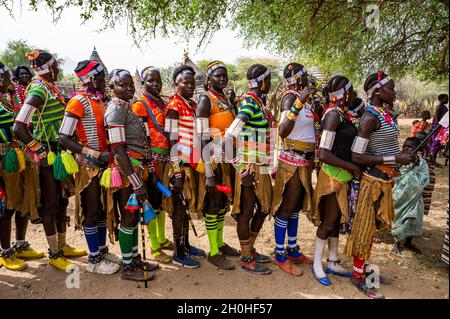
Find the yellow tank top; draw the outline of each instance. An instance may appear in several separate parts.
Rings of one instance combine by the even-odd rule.
[[[209,122],[212,133],[211,134],[212,138],[223,137],[227,128],[231,125],[235,118],[232,108],[224,99],[209,91],[204,93],[210,98],[212,108],[210,113]]]

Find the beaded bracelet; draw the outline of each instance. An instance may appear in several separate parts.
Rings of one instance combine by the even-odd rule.
[[[241,162],[239,157],[237,157],[231,161],[231,163],[235,168],[237,172],[242,176],[240,177],[246,177],[244,176],[248,175],[249,171],[245,164]]]
[[[82,149],[81,154],[92,157],[96,159],[100,159],[99,158],[101,154],[100,152],[85,146]]]
[[[289,111],[287,115],[287,118],[294,121],[296,120],[303,106],[303,104],[297,100],[296,100],[294,104],[292,105],[290,110]]]
[[[175,178],[181,178],[182,176],[182,172],[179,164],[178,157],[171,157],[170,160],[174,173]]]

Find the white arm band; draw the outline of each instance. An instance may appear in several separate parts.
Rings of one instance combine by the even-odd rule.
[[[369,141],[370,140],[365,138],[358,136],[354,139],[352,146],[351,151],[358,154],[365,154]]]
[[[393,154],[392,156],[383,156],[383,163],[385,164],[392,165],[396,163],[396,158]]]
[[[146,132],[146,136],[148,136],[149,138],[150,134],[148,124],[148,122],[144,122],[144,124]]]
[[[74,133],[78,122],[78,119],[72,117],[64,116],[61,126],[59,130],[59,133],[69,136],[73,136]]]
[[[232,123],[228,129],[227,129],[225,134],[225,138],[233,138],[231,137],[237,138],[239,134],[242,130],[245,124],[245,122],[238,118],[236,118]]]
[[[202,135],[209,135],[209,118],[199,117],[200,118],[196,118],[197,134]]]
[[[25,103],[21,108],[15,120],[18,122],[24,123],[25,124],[29,124],[31,121],[33,116],[37,109],[37,108],[27,103]]]
[[[109,135],[109,139],[111,144],[117,144],[124,143],[126,142],[125,135],[125,127],[122,125],[110,125],[108,132]]]
[[[170,134],[170,138],[174,140],[175,139],[177,138],[178,134],[178,119],[165,119],[165,126],[164,130]]]
[[[333,131],[324,130],[322,134],[319,146],[319,148],[325,149],[327,150],[331,150],[333,146],[335,138],[336,133],[337,132]]]

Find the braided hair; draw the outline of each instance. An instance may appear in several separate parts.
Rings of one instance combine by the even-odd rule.
[[[340,90],[350,83],[350,80],[346,77],[341,75],[337,75],[329,79],[329,80],[327,84],[328,90],[327,94],[328,96],[329,102],[335,102],[329,96],[331,93]],[[344,99],[344,103],[348,105],[351,101],[352,96],[350,96],[350,89],[345,92]]]
[[[283,76],[285,79],[288,78],[297,73],[304,68],[304,66],[298,63],[290,63],[284,68],[283,72]]]
[[[195,72],[193,68],[191,66],[187,65],[184,64],[179,66],[174,70],[173,77],[173,83],[176,84],[177,84],[176,79],[178,75],[182,72],[186,71],[190,71],[195,77]]]
[[[264,66],[260,64],[254,64],[249,67],[249,68],[246,76],[248,81],[249,80],[254,79],[263,74],[267,71],[267,67]]]
[[[128,70],[122,69],[114,69],[110,72],[109,77],[110,81],[109,82],[109,86],[112,90],[114,86],[114,82],[119,79],[119,75],[122,73],[125,73],[131,76],[131,74]]]

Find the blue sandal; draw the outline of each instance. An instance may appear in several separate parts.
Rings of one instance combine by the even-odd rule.
[[[321,284],[325,286],[330,286],[331,284],[331,283],[327,275],[325,276],[327,277],[319,278],[317,277],[314,271],[314,269],[312,265],[311,269],[315,279]]]
[[[328,266],[325,271],[325,273],[329,275],[338,276],[346,278],[351,278],[352,276],[352,272],[340,273],[336,272],[330,268]],[[335,261],[329,260],[326,261],[328,262],[332,262],[338,264],[340,264],[341,261],[339,260]]]

